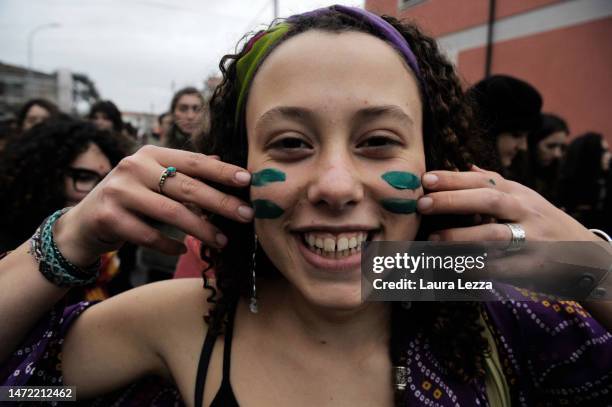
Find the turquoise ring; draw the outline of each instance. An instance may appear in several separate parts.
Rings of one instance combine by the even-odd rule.
[[[163,194],[162,188],[168,178],[173,177],[175,176],[177,171],[175,167],[171,166],[170,166],[166,168],[165,168],[162,173],[158,182],[159,192]]]

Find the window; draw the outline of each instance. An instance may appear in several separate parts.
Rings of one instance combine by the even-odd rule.
[[[398,6],[399,10],[404,10],[424,2],[426,0],[398,0],[399,2]]]

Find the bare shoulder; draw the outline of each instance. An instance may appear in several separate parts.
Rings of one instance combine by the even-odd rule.
[[[165,330],[182,323],[187,323],[199,320],[208,312],[208,304],[206,300],[210,292],[204,288],[202,280],[195,278],[191,279],[181,279],[167,280],[149,284],[135,288],[97,304],[88,311],[91,315],[96,314],[96,319],[105,317],[112,318],[116,324],[120,324],[126,327],[131,326],[141,329],[145,328],[150,334],[154,335],[160,330]]]
[[[146,285],[128,291],[97,304],[86,310],[70,330],[63,347],[64,353],[64,375],[68,382],[82,386],[83,394],[92,395],[117,388],[145,375],[152,374],[168,377],[172,374],[168,369],[168,360],[172,358],[177,344],[188,345],[194,336],[198,340],[205,335],[205,324],[203,318],[208,311],[207,294],[201,279],[176,279]]]

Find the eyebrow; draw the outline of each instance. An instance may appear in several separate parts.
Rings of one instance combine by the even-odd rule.
[[[289,119],[305,123],[306,124],[313,124],[315,121],[315,114],[311,111],[305,108],[286,106],[280,106],[267,111],[259,118],[255,126],[256,130],[268,123],[281,119]]]
[[[257,129],[270,122],[281,119],[288,119],[298,121],[307,124],[313,124],[317,121],[315,113],[308,109],[299,107],[285,106],[280,106],[272,109],[263,114],[258,120],[255,127]],[[398,120],[407,126],[413,126],[414,122],[413,118],[397,105],[382,105],[380,106],[373,106],[360,109],[354,114],[353,118],[356,122],[361,123],[378,118],[386,116]]]
[[[414,119],[398,106],[394,105],[383,105],[381,106],[374,106],[361,109],[355,114],[355,120],[359,122],[364,122],[386,116],[403,122],[407,126],[414,126]]]

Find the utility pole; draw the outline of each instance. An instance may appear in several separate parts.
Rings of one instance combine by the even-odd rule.
[[[278,6],[279,8],[278,0],[273,0],[274,10],[274,19],[276,19],[279,17],[279,13]]]

